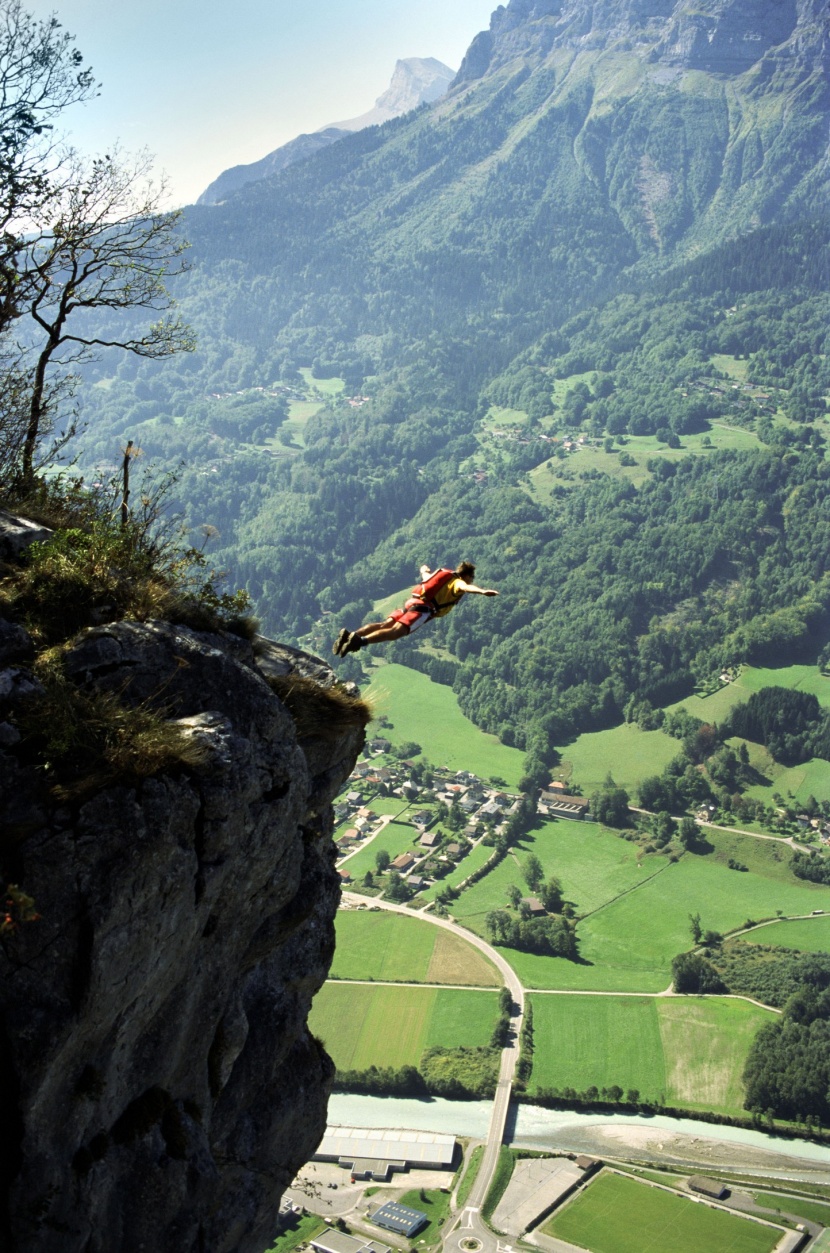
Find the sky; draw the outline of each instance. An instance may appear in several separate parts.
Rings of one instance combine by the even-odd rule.
[[[299,134],[365,113],[389,84],[397,58],[434,57],[456,70],[476,32],[486,28],[497,0],[224,0],[29,0],[23,0],[24,7],[40,19],[53,13],[74,39],[101,88],[98,98],[65,111],[61,127],[72,144],[88,154],[106,152],[117,140],[126,151],[149,149],[169,178],[171,207],[192,202],[228,166],[255,161]]]

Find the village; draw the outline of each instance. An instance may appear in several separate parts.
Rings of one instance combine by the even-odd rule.
[[[507,791],[498,779],[483,780],[468,770],[453,771],[440,767],[426,767],[409,760],[396,760],[389,740],[377,736],[367,743],[363,758],[351,774],[334,807],[338,873],[344,886],[357,893],[404,902],[423,897],[414,904],[431,906],[441,893],[429,892],[463,863],[474,848],[494,846],[521,805],[521,795]],[[554,782],[537,799],[537,812],[541,817],[581,820],[589,815],[589,801],[583,797],[566,795],[564,784]],[[388,827],[394,830],[393,848],[381,840],[367,869],[367,858],[358,856]],[[529,910],[547,911],[533,898],[529,898]]]

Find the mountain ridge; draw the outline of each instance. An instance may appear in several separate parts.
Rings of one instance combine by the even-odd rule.
[[[222,172],[196,200],[199,205],[215,204],[245,185],[267,177],[309,157],[347,135],[383,123],[439,98],[446,90],[453,78],[453,71],[435,58],[406,58],[397,60],[389,87],[378,97],[372,109],[354,118],[329,124],[311,133],[303,133],[255,162],[231,167]]]

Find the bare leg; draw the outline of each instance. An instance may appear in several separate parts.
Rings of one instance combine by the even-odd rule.
[[[363,640],[364,644],[380,643],[402,638],[410,633],[410,628],[404,624],[389,618],[385,623],[371,624],[358,629],[355,633]]]

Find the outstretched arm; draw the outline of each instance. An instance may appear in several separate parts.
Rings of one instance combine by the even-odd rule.
[[[465,593],[479,594],[490,597],[499,595],[498,591],[494,589],[485,589],[481,588],[476,585],[464,582],[459,580],[458,586],[462,588]]]

